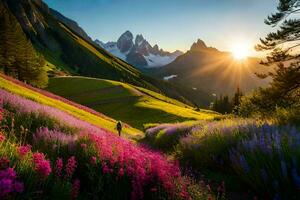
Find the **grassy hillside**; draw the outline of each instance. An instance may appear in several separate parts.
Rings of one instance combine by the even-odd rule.
[[[159,199],[172,199],[176,200],[189,199],[206,199],[214,194],[201,185],[196,184],[194,180],[181,176],[180,169],[176,162],[170,160],[162,154],[154,152],[113,133],[114,120],[88,109],[42,90],[33,88],[13,79],[0,74],[0,183],[0,199],[97,199],[102,200],[113,199],[117,200],[142,199],[152,200]],[[126,131],[133,132],[139,132],[127,126]],[[136,138],[137,135],[126,134],[127,136]]]
[[[0,77],[0,88],[4,89],[10,92],[12,92],[23,97],[30,99],[39,103],[59,109],[75,117],[112,132],[116,132],[115,127],[116,121],[108,117],[94,114],[87,110],[82,109],[82,107],[77,107],[67,102],[57,98],[57,99],[50,97],[46,93],[46,95],[34,90],[25,87],[21,85],[6,79],[2,74]],[[138,130],[130,127],[126,125],[124,132],[124,136],[128,138],[134,139],[142,137],[144,135]]]
[[[80,77],[62,77],[58,78],[52,78],[47,89],[49,91],[86,106],[105,114],[111,117],[128,123],[134,127],[139,129],[143,129],[143,125],[150,123],[162,123],[179,122],[189,120],[211,119],[217,114],[206,110],[202,110],[199,112],[195,111],[193,108],[178,101],[164,96],[155,92],[142,88],[119,82],[106,80]]]

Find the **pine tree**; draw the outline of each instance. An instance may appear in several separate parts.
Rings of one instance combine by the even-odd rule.
[[[256,46],[256,50],[263,51],[271,51],[271,52],[262,63],[267,66],[277,65],[277,68],[267,74],[257,74],[261,79],[270,76],[273,80],[266,92],[269,93],[269,97],[274,101],[274,106],[279,103],[286,107],[298,99],[299,102],[299,95],[294,95],[300,91],[300,56],[299,52],[300,40],[300,19],[296,17],[300,10],[300,0],[280,0],[276,13],[270,15],[265,21],[266,24],[275,27],[279,26],[279,29],[275,32],[269,33],[265,39],[261,39],[261,43]]]
[[[19,30],[13,31],[14,25],[11,19],[11,18],[6,11],[4,5],[0,4],[1,15],[0,16],[0,45],[1,61],[0,65],[5,73],[14,76],[16,76],[16,69],[14,66],[14,64],[16,60],[16,49],[12,47],[14,47],[14,41],[16,33]]]
[[[233,113],[237,114],[238,112],[238,108],[241,102],[241,98],[243,97],[243,93],[241,91],[239,87],[237,87],[237,89],[232,100],[231,105]]]
[[[45,62],[42,56],[38,55],[33,47],[31,43],[25,35],[20,25],[16,19],[2,3],[0,3],[0,9],[1,13],[0,18],[0,67],[2,67],[5,74],[12,76],[22,81],[29,83],[34,86],[41,87],[45,87],[48,82],[48,78],[47,73],[45,69]]]
[[[223,96],[222,94],[220,97],[215,99],[213,106],[213,110],[223,114],[228,114],[232,112],[232,104],[230,100],[229,101],[229,96],[227,95]]]

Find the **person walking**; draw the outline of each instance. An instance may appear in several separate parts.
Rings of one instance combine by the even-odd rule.
[[[122,125],[121,121],[118,121],[116,127],[116,128],[118,132],[119,136],[121,136],[122,129]]]

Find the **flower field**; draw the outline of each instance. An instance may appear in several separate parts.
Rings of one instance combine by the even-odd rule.
[[[70,115],[87,122],[94,125],[103,127],[111,132],[116,132],[115,125],[116,121],[110,118],[106,117],[106,116],[91,109],[75,103],[63,98],[40,89],[34,88],[30,86],[19,81],[4,75],[0,73],[0,88],[4,89],[13,93],[32,100],[41,104],[56,108]],[[131,127],[125,124],[124,132],[124,136],[130,139],[136,139],[141,137],[142,133],[138,130]]]
[[[151,143],[159,148],[161,138],[168,142],[175,134],[177,139],[173,139],[173,146],[168,149],[173,149],[173,153],[183,166],[190,166],[197,171],[210,170],[218,173],[229,174],[235,177],[238,177],[238,181],[255,194],[266,199],[299,199],[300,167],[300,132],[295,126],[278,126],[262,122],[251,120],[233,119],[221,120],[223,121],[205,123],[201,122],[192,124],[188,126],[185,124],[165,124],[150,128],[146,132],[150,138],[156,142]]]
[[[4,199],[202,199],[213,198],[212,192],[208,190],[205,184],[199,184],[189,178],[182,175],[178,164],[159,153],[138,145],[129,140],[119,138],[114,133],[76,117],[60,109],[31,100],[5,90],[0,89],[0,130],[1,134],[0,151],[0,197]],[[29,89],[25,91],[30,93]]]

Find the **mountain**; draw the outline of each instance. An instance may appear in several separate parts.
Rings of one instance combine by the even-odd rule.
[[[168,64],[175,60],[179,56],[183,54],[181,51],[176,51],[172,53],[160,49],[158,45],[151,46],[147,40],[142,36],[144,35],[138,34],[135,38],[130,31],[127,31],[121,35],[117,42],[110,42],[104,43],[98,40],[93,41],[98,45],[119,58],[139,68],[150,68],[163,66]]]
[[[86,40],[91,42],[92,40],[88,35],[78,24],[78,23],[66,17],[57,11],[51,8],[49,10],[51,14],[59,20],[63,22],[64,24],[68,25],[68,27],[78,34]]]
[[[243,92],[248,92],[258,87],[266,85],[269,81],[260,79],[254,74],[257,72],[265,72],[267,69],[259,64],[260,59],[256,58],[249,58],[239,61],[233,58],[232,54],[228,52],[224,52],[212,47],[208,47],[203,40],[199,40],[193,44],[188,52],[180,56],[173,62],[163,67],[149,70],[146,72],[157,78],[168,80],[168,82],[184,85],[188,85],[195,90],[199,90],[207,92],[211,94],[233,94],[238,86],[241,88]]]
[[[45,57],[48,66],[51,66],[48,72],[50,76],[61,75],[78,75],[112,80],[124,82],[148,89],[176,99],[185,103],[192,104],[193,100],[191,100],[184,87],[178,87],[165,81],[156,79],[145,75],[128,63],[114,56],[94,43],[82,28],[74,21],[64,16],[60,13],[50,8],[42,0],[1,0],[0,5],[10,12],[21,26],[24,32],[31,42],[37,51]],[[132,44],[131,35],[127,33],[117,42],[123,53],[128,49],[132,48]],[[205,95],[203,99],[199,101],[200,105],[207,105],[208,100]],[[137,41],[140,42],[141,37],[137,37]]]

